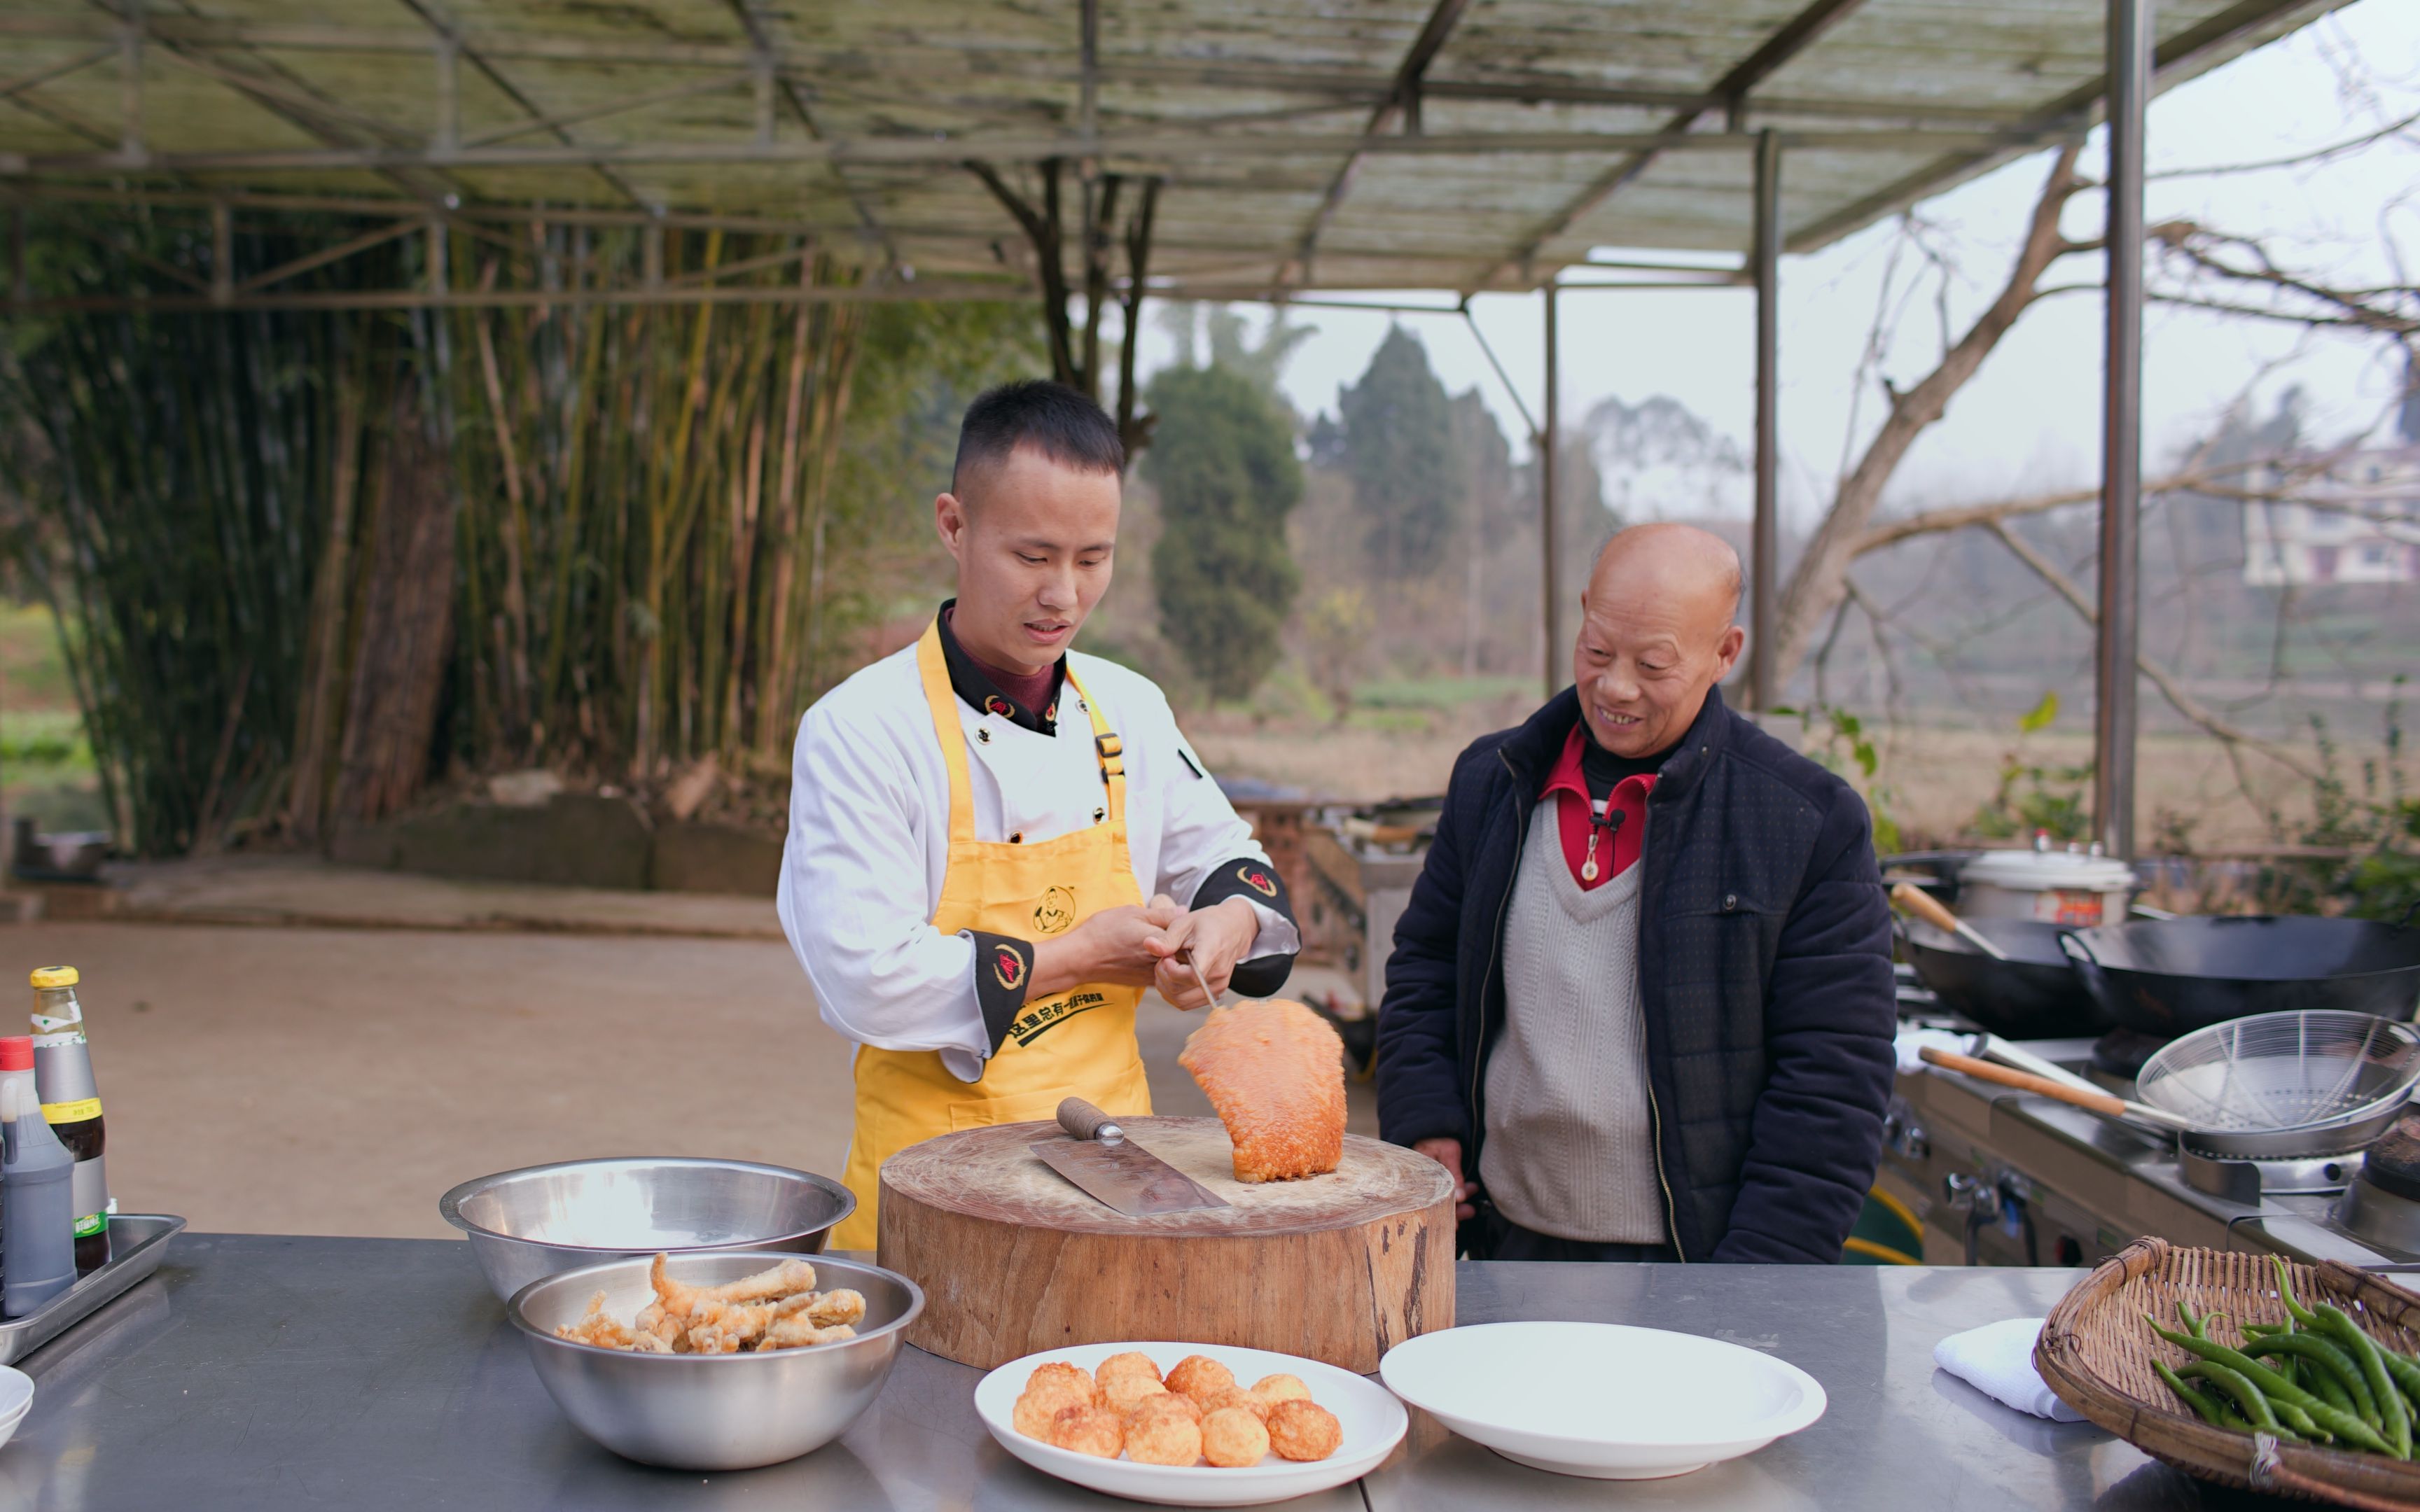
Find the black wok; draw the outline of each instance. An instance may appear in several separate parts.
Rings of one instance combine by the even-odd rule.
[[[2061,926],[2029,919],[1991,917],[1965,921],[2010,957],[2008,963],[1993,961],[1962,939],[1912,917],[1901,920],[1908,958],[1919,978],[1947,1006],[2005,1040],[2025,1040],[2096,1035],[2110,1026],[2107,1015],[2078,980],[2057,942]]]
[[[2420,996],[2420,930],[2365,920],[2301,916],[2252,916],[2140,920],[2073,931],[2062,941],[2079,977],[2118,1026],[2165,1039],[2247,1014],[2318,1009],[2361,1011],[2394,1020],[2409,1020]]]

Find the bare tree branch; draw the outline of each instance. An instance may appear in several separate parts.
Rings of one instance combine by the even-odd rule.
[[[2226,721],[2192,696],[2165,668],[2138,654],[2137,670],[2150,680],[2178,713],[2224,743],[2254,749],[2308,780],[2319,780],[2319,771],[2287,749],[2258,738]],[[2059,567],[1997,518],[1984,524],[2023,563],[2059,594],[2087,625],[2097,626],[2097,610],[2085,594]]]
[[[1845,573],[1878,505],[1884,486],[1915,440],[1941,417],[1950,397],[1962,387],[2031,301],[2042,274],[2071,247],[2059,231],[2060,213],[2080,186],[2074,168],[2081,143],[2071,143],[2057,153],[2034,208],[2027,234],[2003,290],[1931,372],[1905,392],[1892,391],[1888,416],[1854,469],[1841,484],[1830,510],[1792,572],[1782,596],[1777,625],[1758,629],[1776,637],[1776,686],[1784,686],[1803,659],[1816,628],[1830,615],[1845,593]]]

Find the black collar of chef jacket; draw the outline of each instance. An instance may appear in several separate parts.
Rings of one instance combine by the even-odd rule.
[[[1064,690],[1066,664],[1063,654],[1054,667],[1049,702],[1038,711],[1018,703],[980,669],[960,644],[950,624],[954,598],[942,604],[938,615],[939,637],[954,692],[969,705],[981,712],[1004,717],[1017,726],[1046,735],[1055,735],[1059,705]]]

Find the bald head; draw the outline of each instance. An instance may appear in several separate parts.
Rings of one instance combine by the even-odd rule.
[[[1736,662],[1745,637],[1734,621],[1744,576],[1738,555],[1722,538],[1696,527],[1670,522],[1632,526],[1610,538],[1595,562],[1583,600],[1583,618],[1574,653],[1574,675],[1585,721],[1599,745],[1620,756],[1640,758],[1662,752],[1683,737],[1703,706],[1706,693]]]
[[[1631,526],[1607,539],[1595,559],[1583,602],[1606,594],[1658,594],[1687,602],[1717,617],[1713,627],[1717,634],[1735,618],[1744,581],[1742,563],[1735,549],[1714,533],[1687,524],[1659,522]]]

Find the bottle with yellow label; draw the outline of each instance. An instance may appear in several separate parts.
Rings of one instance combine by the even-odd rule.
[[[39,968],[30,975],[36,999],[31,1017],[37,1082],[44,1119],[75,1159],[72,1179],[76,1270],[80,1275],[98,1269],[111,1257],[106,1221],[110,1205],[104,1162],[105,1128],[76,988],[81,977],[73,966]]]

